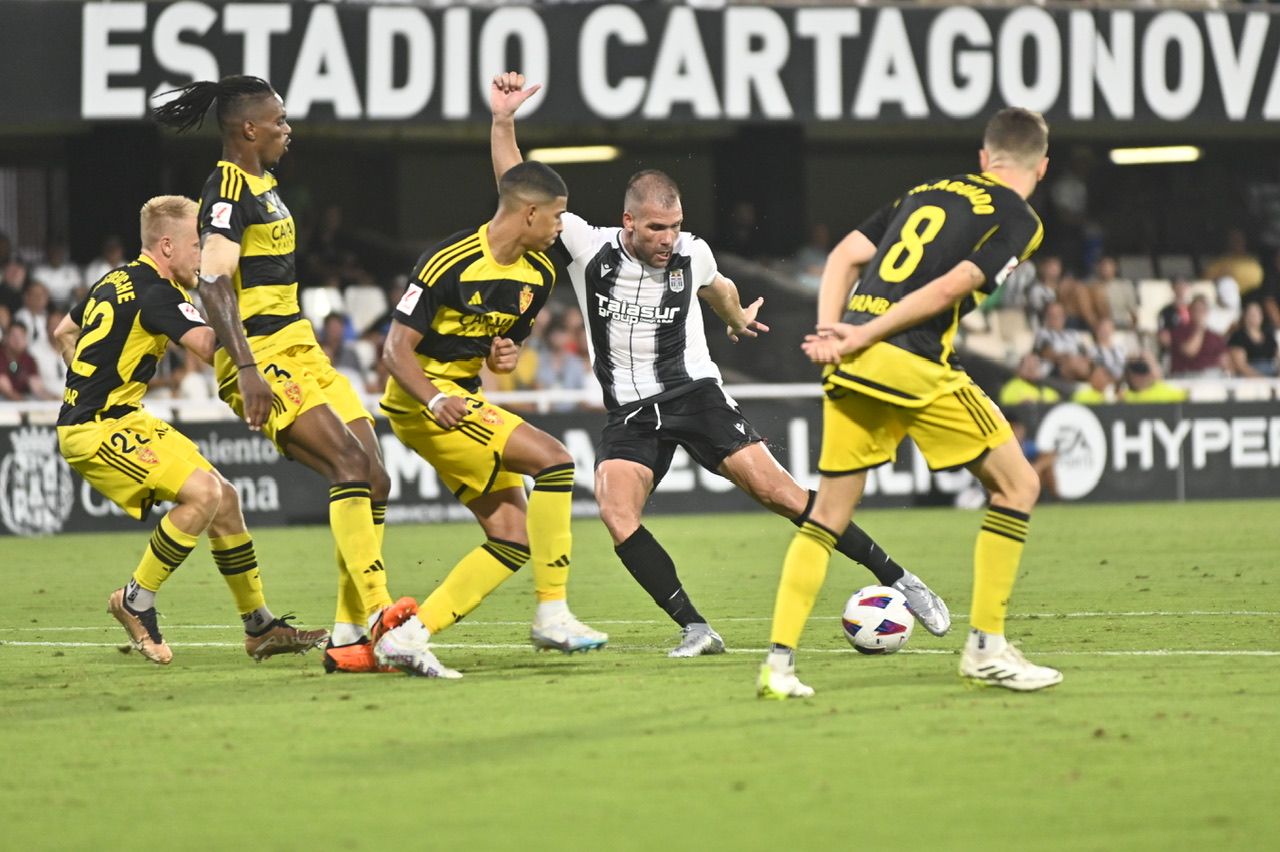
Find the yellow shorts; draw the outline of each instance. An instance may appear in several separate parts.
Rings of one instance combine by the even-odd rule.
[[[323,350],[318,345],[300,344],[276,353],[258,358],[258,367],[272,387],[274,396],[271,413],[263,427],[263,434],[284,454],[279,437],[302,414],[321,405],[330,405],[344,424],[360,419],[373,421],[347,377],[335,370]],[[214,358],[220,397],[242,418],[245,410],[238,386],[238,372],[225,349],[220,349]]]
[[[61,454],[87,482],[137,520],[146,520],[154,503],[174,499],[185,482],[197,470],[212,471],[213,467],[200,453],[195,443],[169,424],[142,409],[120,418],[57,428]]]
[[[958,467],[974,462],[987,452],[1014,437],[1010,426],[998,408],[977,385],[970,384],[918,408],[901,407],[845,388],[828,386],[823,408],[823,438],[818,472],[828,475],[841,475],[871,468],[896,459],[897,449],[904,436],[910,435],[933,471]]]
[[[443,430],[422,406],[411,412],[389,409],[385,403],[382,407],[396,436],[435,468],[442,482],[464,505],[490,492],[525,486],[523,476],[502,468],[501,458],[512,432],[525,421],[520,416],[487,402],[482,390],[470,394],[454,383],[434,378],[433,383],[443,392],[464,397],[472,410],[458,426],[450,430]]]

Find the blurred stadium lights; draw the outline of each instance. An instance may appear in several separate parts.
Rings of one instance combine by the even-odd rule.
[[[549,164],[577,163],[592,162],[604,162],[616,160],[621,156],[621,149],[616,146],[607,145],[552,147],[531,149],[528,153],[528,159],[535,160]]]
[[[1197,146],[1187,145],[1126,148],[1115,148],[1110,151],[1110,161],[1117,165],[1131,165],[1185,163],[1198,161],[1202,155],[1202,149]]]

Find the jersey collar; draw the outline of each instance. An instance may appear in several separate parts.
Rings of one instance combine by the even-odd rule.
[[[989,180],[1000,186],[1011,189],[1011,187],[997,176],[989,171],[981,171],[981,176],[988,180]]]
[[[256,197],[277,186],[278,182],[275,177],[270,171],[266,171],[263,176],[257,176],[247,172],[236,164],[225,160],[219,160],[218,166],[229,166],[235,169],[243,175],[251,191]]]
[[[144,253],[140,253],[136,261],[144,264],[150,267],[158,274],[159,274],[158,266],[154,259]]]
[[[498,262],[491,249],[487,234],[490,223],[487,222],[479,228],[478,233],[479,238],[484,255],[497,266],[504,269],[508,269],[514,267],[520,263],[523,258],[523,254],[510,264],[503,264]]]

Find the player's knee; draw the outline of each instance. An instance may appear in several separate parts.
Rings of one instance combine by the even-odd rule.
[[[1004,482],[1000,483],[999,491],[1004,503],[1012,508],[1025,512],[1030,512],[1037,502],[1041,491],[1041,485],[1039,477],[1029,463],[1018,466]]]
[[[333,470],[335,481],[344,482],[363,482],[370,481],[371,472],[369,459],[362,445],[351,435],[335,449],[332,459]]]
[[[239,514],[240,510],[240,504],[238,492],[234,485],[225,479],[220,479],[220,498],[219,515],[225,515],[232,513]]]
[[[191,475],[183,486],[179,495],[179,502],[196,510],[202,515],[207,523],[218,513],[222,499],[222,480],[214,474],[207,471],[197,471]]]
[[[624,506],[611,503],[607,500],[600,500],[599,505],[599,513],[602,521],[615,541],[620,542],[630,537],[640,526],[640,513],[629,506]]]
[[[372,499],[376,501],[384,501],[388,499],[390,488],[390,476],[379,458],[369,458],[369,465],[370,469],[369,478]]]

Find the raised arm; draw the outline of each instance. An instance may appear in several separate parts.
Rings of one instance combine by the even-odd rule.
[[[496,181],[500,181],[505,172],[523,161],[516,141],[515,126],[515,113],[524,102],[542,87],[538,83],[525,89],[525,77],[517,72],[506,72],[495,77],[491,83],[490,98],[493,117],[491,132],[491,153]]]
[[[756,320],[756,316],[764,301],[763,297],[759,297],[750,306],[744,307],[740,304],[740,295],[733,281],[717,273],[712,283],[699,289],[698,294],[726,324],[726,333],[730,340],[737,343],[740,337],[757,337],[759,332],[769,332],[768,326]]]
[[[201,255],[201,275],[199,279],[199,289],[208,319],[217,337],[227,349],[238,371],[240,393],[244,403],[244,417],[251,430],[260,430],[271,410],[272,394],[270,387],[258,369],[250,346],[244,333],[232,281],[240,256],[239,244],[218,234],[208,234],[204,239]]]

